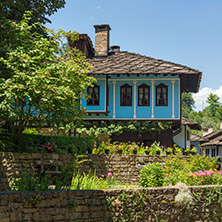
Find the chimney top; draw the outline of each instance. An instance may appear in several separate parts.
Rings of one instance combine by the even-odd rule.
[[[101,25],[94,25],[95,31],[95,57],[98,58],[106,58],[108,56],[109,50],[109,32],[111,29],[109,25],[108,24],[105,24]]]
[[[95,30],[96,32],[99,31],[107,31],[111,30],[110,26],[107,24],[103,24],[101,25],[94,25]]]
[[[114,46],[110,46],[111,50],[111,52],[116,52],[120,51],[120,46],[118,45],[112,45]]]

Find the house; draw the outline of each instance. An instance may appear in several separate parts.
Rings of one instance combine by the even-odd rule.
[[[201,153],[201,148],[202,148],[201,144],[202,144],[209,141],[209,140],[204,137],[205,136],[201,136],[191,133],[190,134],[190,141],[191,147],[196,147],[198,155],[199,154]]]
[[[173,141],[182,148],[186,149],[188,147],[190,148],[193,144],[191,142],[191,130],[201,130],[201,126],[196,122],[190,120],[186,118],[182,117],[181,120],[181,125],[178,129],[173,132]]]
[[[95,48],[93,48],[92,42],[87,34],[80,34],[80,40],[77,42],[69,42],[70,46],[80,49],[85,55],[88,61],[94,68],[89,75],[94,77],[97,81],[93,87],[89,87],[87,91],[91,98],[82,100],[81,103],[85,108],[88,115],[85,120],[94,121],[128,121],[132,120],[143,121],[170,121],[180,126],[181,122],[181,92],[198,92],[202,74],[200,71],[190,68],[186,66],[130,52],[125,51],[121,51],[119,46],[110,46],[110,41],[109,39],[111,27],[107,25],[95,25]],[[156,140],[160,141],[164,145],[173,145],[173,138],[171,130],[168,132],[163,132],[154,136],[148,133],[140,135],[126,133],[122,135],[113,135],[113,138],[123,141],[138,139],[146,144],[150,144]]]
[[[203,143],[201,143],[201,147],[203,148],[203,151],[205,155],[208,155],[212,157],[222,156],[222,129],[221,129],[215,132],[210,133],[204,136],[204,138],[209,141],[207,141]]]

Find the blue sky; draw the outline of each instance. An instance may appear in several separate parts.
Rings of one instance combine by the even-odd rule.
[[[110,1],[104,0],[83,0],[79,1],[71,0],[66,0],[66,5],[64,9],[60,9],[56,14],[48,18],[53,22],[46,27],[56,29],[61,28],[67,31],[72,30],[82,33],[87,33],[91,38],[94,44],[94,29],[93,25],[105,24],[109,24],[111,28],[110,45],[120,45],[121,50],[133,52],[181,64],[200,70],[203,74],[199,93],[194,95],[197,110],[202,109],[203,100],[205,101],[210,92],[215,93],[222,99],[222,0],[139,0],[135,1],[127,0],[114,0]],[[204,102],[204,106],[208,105]]]

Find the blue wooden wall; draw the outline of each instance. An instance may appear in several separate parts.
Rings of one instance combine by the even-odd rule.
[[[86,118],[89,119],[113,119],[113,95],[113,81],[116,81],[115,88],[115,119],[126,120],[132,119],[145,120],[155,120],[159,119],[165,120],[180,119],[180,80],[178,76],[174,76],[168,75],[169,76],[159,75],[158,76],[152,75],[147,76],[145,75],[136,75],[127,77],[126,75],[122,75],[118,76],[114,75],[108,80],[109,92],[109,103],[108,110],[109,112],[107,116],[104,114],[100,114],[99,116],[95,114],[92,114]],[[85,107],[87,112],[101,112],[106,110],[106,78],[104,75],[94,76],[97,80],[96,84],[100,86],[100,101],[99,106],[87,106],[87,101],[82,99],[82,106]],[[168,86],[168,106],[155,106],[156,100],[156,86],[160,84],[162,83]],[[150,86],[150,106],[138,106],[138,86],[144,83]],[[132,86],[132,106],[120,106],[120,87],[125,84]],[[134,104],[134,81],[136,81],[136,117],[135,119]],[[175,81],[174,86],[174,116],[172,116],[173,111],[172,100],[172,81]],[[154,118],[152,118],[152,97],[153,95],[154,107],[153,105],[154,113]],[[154,80],[154,94],[152,94],[152,80]]]

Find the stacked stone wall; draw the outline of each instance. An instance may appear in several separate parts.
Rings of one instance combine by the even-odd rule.
[[[69,163],[69,162],[74,156],[74,154],[64,154],[42,153],[18,153],[2,152],[0,155],[0,190],[3,191],[9,188],[9,182],[11,178],[17,175],[22,172],[35,172],[39,173],[42,172],[50,174],[54,174],[59,173],[62,167],[63,166]],[[88,173],[89,171],[94,172],[95,171],[98,176],[105,175],[109,172],[111,172],[115,178],[119,179],[122,184],[127,184],[136,185],[138,181],[139,171],[142,167],[148,163],[153,162],[163,162],[163,156],[137,155],[119,155],[93,154],[89,154],[84,157],[88,159],[88,161],[84,162],[81,167],[81,171]]]
[[[192,204],[188,206],[184,203],[180,204],[174,200],[180,189],[179,187],[168,187],[139,189],[98,190],[74,191],[26,192],[0,192],[0,222],[29,221],[76,221],[93,222],[128,221],[137,222],[142,221],[147,222],[156,221],[180,222],[217,221],[221,221],[222,217],[221,202],[221,195],[217,194],[221,192],[221,187],[211,186],[204,186],[200,187],[190,187],[191,193],[193,200]]]

